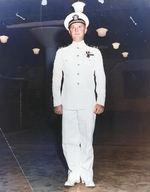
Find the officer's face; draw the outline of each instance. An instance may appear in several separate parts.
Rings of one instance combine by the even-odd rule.
[[[87,30],[86,26],[82,23],[75,23],[71,25],[69,29],[69,32],[73,40],[73,41],[78,42],[83,40],[84,38],[84,36],[87,31]]]

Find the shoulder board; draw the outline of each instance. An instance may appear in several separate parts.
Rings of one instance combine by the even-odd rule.
[[[65,47],[58,47],[58,51],[59,50],[63,48]]]
[[[70,44],[65,46],[59,47],[57,48],[60,49],[68,47]]]
[[[88,45],[86,45],[92,48],[100,49],[97,47],[99,46]]]
[[[90,46],[93,48],[100,49],[96,46]]]

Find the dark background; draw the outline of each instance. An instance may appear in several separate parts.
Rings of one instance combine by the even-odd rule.
[[[47,96],[52,93],[47,93],[47,89],[51,90],[51,84],[46,83],[47,73],[50,73],[47,68],[47,47],[37,40],[31,32],[31,30],[37,27],[49,27],[49,25],[45,26],[44,21],[64,20],[67,15],[74,11],[71,5],[77,1],[71,0],[49,0],[46,6],[41,6],[41,0],[0,0],[0,35],[4,34],[10,36],[6,44],[0,43],[0,127],[6,131],[34,127],[42,118],[49,124],[61,118],[55,116],[52,111],[52,100],[48,101]],[[147,0],[107,0],[102,4],[96,0],[84,0],[85,5],[84,12],[89,18],[90,24],[84,41],[89,45],[96,46],[101,50],[104,60],[104,65],[107,81],[107,92],[105,112],[99,119],[105,120],[109,120],[113,117],[118,118],[122,115],[127,119],[134,119],[138,122],[140,116],[140,121],[144,122],[150,111],[150,48],[150,26],[149,22],[150,16],[150,2]],[[57,37],[57,44],[56,49],[61,46],[65,46],[71,43],[71,39],[67,31],[63,27],[63,31]],[[97,35],[96,29],[103,27],[108,29],[107,36],[102,38]],[[121,44],[118,50],[113,50],[112,43],[116,41]],[[40,47],[40,54],[34,55],[32,51],[33,47]],[[126,58],[122,57],[122,51],[128,51],[130,55]],[[49,41],[51,35],[49,32],[45,38]],[[24,20],[16,16],[16,13],[26,19]],[[33,23],[32,28],[29,24]],[[48,113],[47,108],[51,109]],[[124,116],[125,113],[129,115]]]

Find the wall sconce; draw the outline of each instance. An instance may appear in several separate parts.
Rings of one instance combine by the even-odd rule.
[[[39,54],[40,49],[39,48],[35,48],[33,49],[32,49],[34,53],[35,54]]]
[[[83,12],[83,11],[85,4],[86,3],[80,2],[76,2],[72,4],[73,9],[74,7],[75,12]]]
[[[112,43],[114,49],[118,49],[120,45],[120,43],[116,42],[114,43]]]
[[[41,3],[41,5],[45,6],[46,4],[47,6],[47,0],[42,0]]]
[[[106,32],[109,30],[105,28],[100,28],[96,30],[98,34],[98,36],[102,37],[106,36]]]
[[[0,39],[1,43],[7,43],[7,41],[9,37],[4,35],[2,35],[1,37],[0,35]]]
[[[122,54],[124,58],[128,57],[129,52],[128,54],[128,52],[123,52]]]

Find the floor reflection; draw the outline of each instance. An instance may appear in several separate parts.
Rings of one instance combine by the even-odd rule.
[[[54,124],[50,127],[46,127],[43,123],[39,123],[33,128],[5,133],[6,139],[0,131],[0,192],[28,192],[32,191],[37,192],[150,192],[150,130],[148,124],[149,118],[148,114],[144,121],[137,123],[136,119],[124,115],[122,116],[118,115],[116,119],[114,117],[100,117],[97,121],[94,137],[94,151],[95,155],[94,166],[94,181],[97,187],[93,188],[87,188],[81,183],[77,184],[73,187],[62,187],[67,177],[67,167],[62,153],[61,144],[61,128],[60,123]]]

